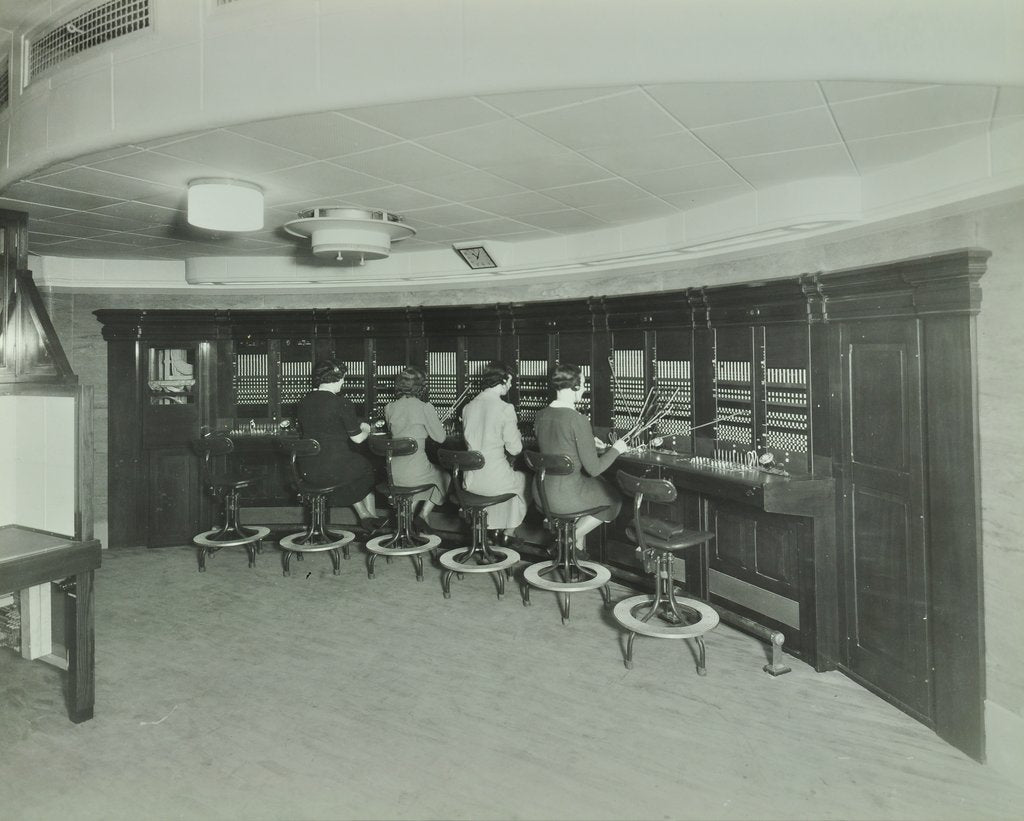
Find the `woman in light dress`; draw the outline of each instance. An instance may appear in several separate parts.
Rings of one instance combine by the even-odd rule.
[[[481,495],[494,496],[515,492],[516,497],[487,509],[489,527],[502,531],[498,543],[507,546],[515,543],[515,530],[522,522],[527,511],[526,492],[526,474],[512,469],[508,458],[518,455],[523,447],[514,407],[503,399],[512,387],[513,373],[509,366],[501,362],[490,362],[481,373],[481,391],[462,411],[463,431],[468,450],[478,451],[484,456],[485,466],[478,470],[463,473],[465,489]]]
[[[418,444],[417,452],[409,456],[394,458],[392,465],[393,480],[396,485],[409,487],[432,484],[432,488],[415,496],[413,502],[416,530],[427,535],[433,535],[434,531],[429,524],[429,515],[437,504],[443,502],[449,481],[448,475],[429,461],[425,448],[427,438],[443,444],[447,435],[433,405],[423,399],[426,393],[427,377],[425,370],[415,366],[407,366],[396,377],[396,392],[398,398],[385,406],[385,419],[393,438],[413,438]],[[419,504],[419,513],[415,512]]]

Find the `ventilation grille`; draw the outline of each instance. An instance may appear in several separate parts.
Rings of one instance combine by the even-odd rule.
[[[32,38],[28,48],[26,82],[33,80],[36,76],[66,59],[108,41],[148,28],[150,24],[150,0],[113,0],[67,18],[56,26]]]

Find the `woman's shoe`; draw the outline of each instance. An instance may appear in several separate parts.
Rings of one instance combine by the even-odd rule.
[[[373,533],[378,531],[385,525],[387,520],[383,517],[375,516],[367,516],[365,517],[359,516],[360,527],[369,533]]]

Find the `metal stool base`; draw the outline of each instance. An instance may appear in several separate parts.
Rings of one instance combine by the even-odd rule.
[[[290,576],[290,561],[293,554],[298,554],[301,561],[301,554],[316,552],[328,552],[332,563],[333,575],[340,575],[340,563],[339,548],[344,554],[347,559],[349,555],[348,544],[354,540],[355,534],[348,531],[340,531],[326,530],[325,535],[336,537],[334,540],[321,543],[314,541],[300,541],[310,539],[309,534],[305,532],[292,534],[279,540],[282,551],[283,576]]]
[[[441,538],[435,535],[414,537],[406,539],[400,539],[398,534],[386,534],[366,542],[366,547],[369,552],[367,567],[368,578],[374,578],[374,563],[377,555],[382,555],[388,558],[396,556],[411,556],[416,570],[416,581],[423,581],[423,571],[422,554],[436,550],[441,545]],[[426,539],[425,543],[421,544],[411,543],[416,539]]]
[[[254,567],[256,553],[260,551],[262,539],[270,533],[269,528],[262,526],[240,527],[238,531],[251,531],[248,535],[238,536],[236,531],[229,531],[225,532],[223,528],[215,528],[195,536],[192,542],[199,548],[198,555],[198,566],[199,572],[205,572],[206,566],[206,558],[225,547],[245,546],[248,556],[249,568]],[[216,538],[224,534],[228,538]]]
[[[460,562],[457,557],[472,559],[480,552],[471,547],[461,547],[450,550],[441,555],[439,561],[446,571],[441,578],[444,598],[450,598],[450,585],[452,577],[457,574],[477,574],[496,573],[497,598],[502,600],[505,590],[505,579],[511,576],[511,570],[521,559],[520,553],[512,549],[489,546],[488,553],[503,553],[505,557],[488,564],[478,564],[474,561]]]
[[[553,592],[558,596],[563,625],[569,622],[570,615],[570,594],[595,589],[601,589],[603,599],[607,604],[610,600],[610,592],[608,586],[611,576],[610,571],[604,566],[595,562],[583,560],[574,560],[567,564],[556,561],[541,562],[530,565],[524,570],[523,578],[526,583],[524,590],[524,606],[529,604],[529,586]],[[565,581],[555,581],[545,577],[544,573],[559,570],[566,573],[566,569],[583,571],[592,574],[591,578],[583,578]]]
[[[640,595],[627,598],[617,603],[613,611],[614,618],[630,632],[625,663],[627,670],[632,668],[633,643],[637,634],[658,638],[694,640],[698,645],[699,657],[697,671],[699,675],[706,675],[705,650],[702,636],[719,624],[719,615],[713,607],[699,600],[687,598],[673,598],[677,607],[697,614],[697,621],[674,624],[661,616],[663,602],[653,596]],[[639,618],[635,615],[635,610],[645,606],[648,612]]]

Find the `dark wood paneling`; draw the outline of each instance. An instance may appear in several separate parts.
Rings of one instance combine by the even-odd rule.
[[[147,466],[148,514],[146,521],[148,530],[146,544],[151,547],[190,544],[193,537],[201,530],[198,518],[199,495],[201,490],[199,481],[197,457],[190,448],[149,449],[146,453]]]
[[[923,721],[931,721],[930,637],[928,631],[928,592],[923,500],[923,475],[920,356],[916,322],[865,322],[841,330],[843,357],[843,485],[845,540],[842,564],[844,583],[845,667]]]
[[[143,446],[148,448],[172,445],[182,446],[186,445],[199,436],[199,408],[195,405],[155,405],[146,407],[143,419]]]
[[[108,541],[110,547],[138,546],[144,544],[146,531],[146,476],[142,469],[142,406],[139,343],[119,340],[108,343],[108,437]]]
[[[716,535],[712,547],[712,565],[729,569],[733,571],[754,573],[756,568],[756,522],[749,514],[741,513],[726,505],[715,504],[710,508],[709,519],[710,529]]]
[[[924,404],[929,442],[927,469],[929,540],[929,591],[931,628],[937,639],[936,650],[942,653],[934,665],[935,726],[939,735],[978,760],[984,758],[984,711],[985,673],[982,552],[975,547],[981,544],[981,519],[977,376],[977,340],[974,319],[967,315],[928,318],[924,323],[925,379],[926,394]]]
[[[799,583],[799,559],[798,552],[792,538],[792,528],[761,520],[757,528],[755,568],[758,575],[797,590]]]

